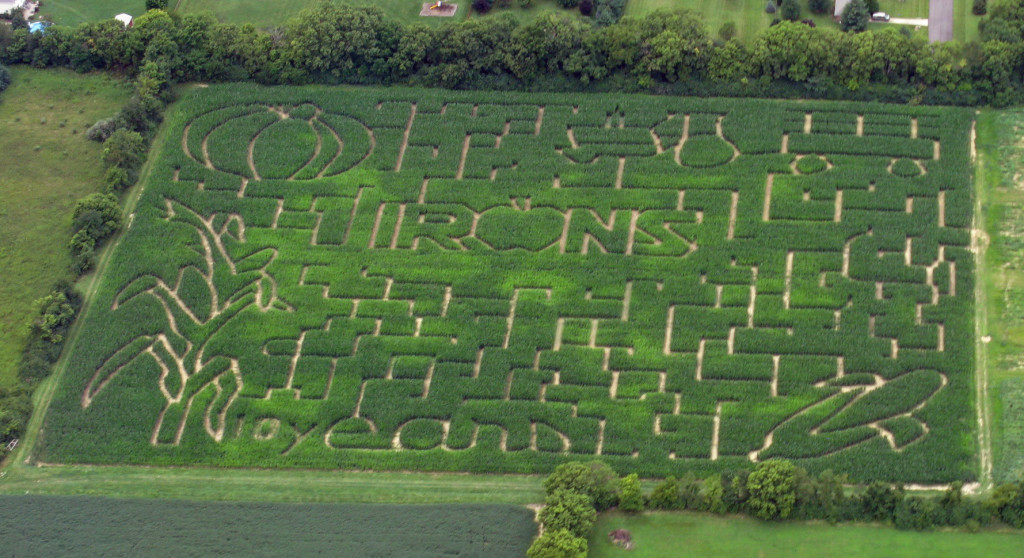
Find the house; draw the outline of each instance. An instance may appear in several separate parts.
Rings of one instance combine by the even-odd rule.
[[[25,9],[26,0],[0,0],[0,13],[8,13],[12,10],[17,9]]]
[[[129,28],[133,27],[133,18],[130,14],[122,13],[115,16],[114,19],[122,23],[125,28]]]
[[[842,13],[845,8],[852,0],[835,0],[833,16],[836,21],[840,21]]]

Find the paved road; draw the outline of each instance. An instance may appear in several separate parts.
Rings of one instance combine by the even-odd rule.
[[[953,0],[930,0],[929,15],[929,43],[951,41],[953,38]]]
[[[903,25],[924,26],[928,26],[929,22],[928,18],[891,18],[888,23],[895,24]]]

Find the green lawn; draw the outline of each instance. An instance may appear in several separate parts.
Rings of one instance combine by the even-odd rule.
[[[824,556],[858,558],[891,558],[933,556],[948,558],[968,557],[972,558],[1020,556],[1024,545],[1024,537],[1021,533],[989,532],[978,534],[955,532],[910,532],[869,525],[846,525],[831,526],[821,523],[792,522],[788,523],[767,523],[743,517],[724,517],[702,514],[677,512],[673,513],[650,513],[634,516],[612,513],[602,515],[593,529],[590,539],[590,558],[616,557],[643,558],[649,557],[726,558],[735,557],[782,558],[816,558]],[[607,539],[608,532],[623,527],[631,532],[636,547],[631,551],[625,551],[611,545]]]
[[[34,307],[33,302],[47,293],[57,279],[65,275],[70,262],[66,247],[70,234],[69,225],[71,208],[78,198],[100,189],[103,172],[99,158],[101,145],[85,140],[84,131],[99,118],[113,115],[128,98],[130,91],[123,83],[101,74],[82,75],[67,71],[13,67],[13,85],[0,96],[0,149],[6,162],[0,166],[0,268],[0,369],[0,386],[12,383]]]
[[[51,15],[56,23],[73,26],[85,22],[92,22],[110,19],[120,13],[128,13],[135,16],[141,15],[145,10],[144,0],[46,0],[40,8],[40,15]]]
[[[988,320],[980,315],[982,334],[991,335],[991,342],[985,346],[993,424],[994,476],[997,481],[1019,478],[1024,471],[1024,420],[1020,411],[1024,403],[1024,278],[1024,259],[1020,256],[1024,244],[1024,213],[1020,208],[1024,202],[1024,184],[1020,178],[1024,167],[1024,145],[1019,141],[1024,127],[1024,111],[1018,109],[1003,111],[987,110],[980,113],[977,126],[978,167],[976,181],[983,224],[990,243],[984,257],[983,277],[987,304],[977,306],[986,312]]]

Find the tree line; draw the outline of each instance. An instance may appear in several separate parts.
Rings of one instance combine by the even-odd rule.
[[[991,7],[981,26],[981,42],[931,44],[893,26],[879,32],[851,32],[813,27],[805,22],[782,20],[748,41],[711,36],[700,16],[691,12],[657,12],[642,18],[624,18],[604,26],[590,20],[555,12],[523,25],[507,14],[447,23],[436,28],[418,24],[404,26],[388,19],[380,9],[322,3],[306,10],[281,27],[268,30],[216,21],[211,14],[177,14],[154,9],[137,18],[130,30],[113,20],[70,27],[53,26],[43,34],[30,34],[25,28],[0,33],[0,62],[69,67],[79,71],[112,70],[136,74],[152,61],[164,82],[252,80],[264,84],[400,84],[464,89],[589,90],[642,91],[670,94],[836,98],[962,105],[990,104],[1003,105],[1024,101],[1024,0],[1007,0]]]
[[[544,529],[527,553],[528,558],[583,558],[588,550],[587,538],[596,521],[597,513],[613,508],[629,513],[651,510],[689,510],[715,513],[747,514],[766,521],[794,519],[809,520],[879,522],[907,530],[926,530],[937,527],[955,527],[974,531],[996,523],[1024,529],[1024,481],[1000,484],[988,497],[980,498],[965,496],[962,483],[953,483],[943,492],[934,496],[908,495],[902,486],[879,482],[863,486],[850,486],[845,476],[826,471],[814,476],[787,460],[774,459],[759,463],[752,470],[744,469],[698,478],[690,472],[679,478],[667,477],[649,492],[644,491],[635,473],[620,478],[611,467],[600,461],[566,463],[558,466],[544,482],[546,503],[537,516]]]

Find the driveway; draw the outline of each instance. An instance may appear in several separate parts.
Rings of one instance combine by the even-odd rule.
[[[953,0],[930,0],[929,9],[929,42],[943,42],[953,40]]]
[[[895,24],[905,25],[920,26],[928,26],[929,20],[926,18],[891,18],[888,23]]]

